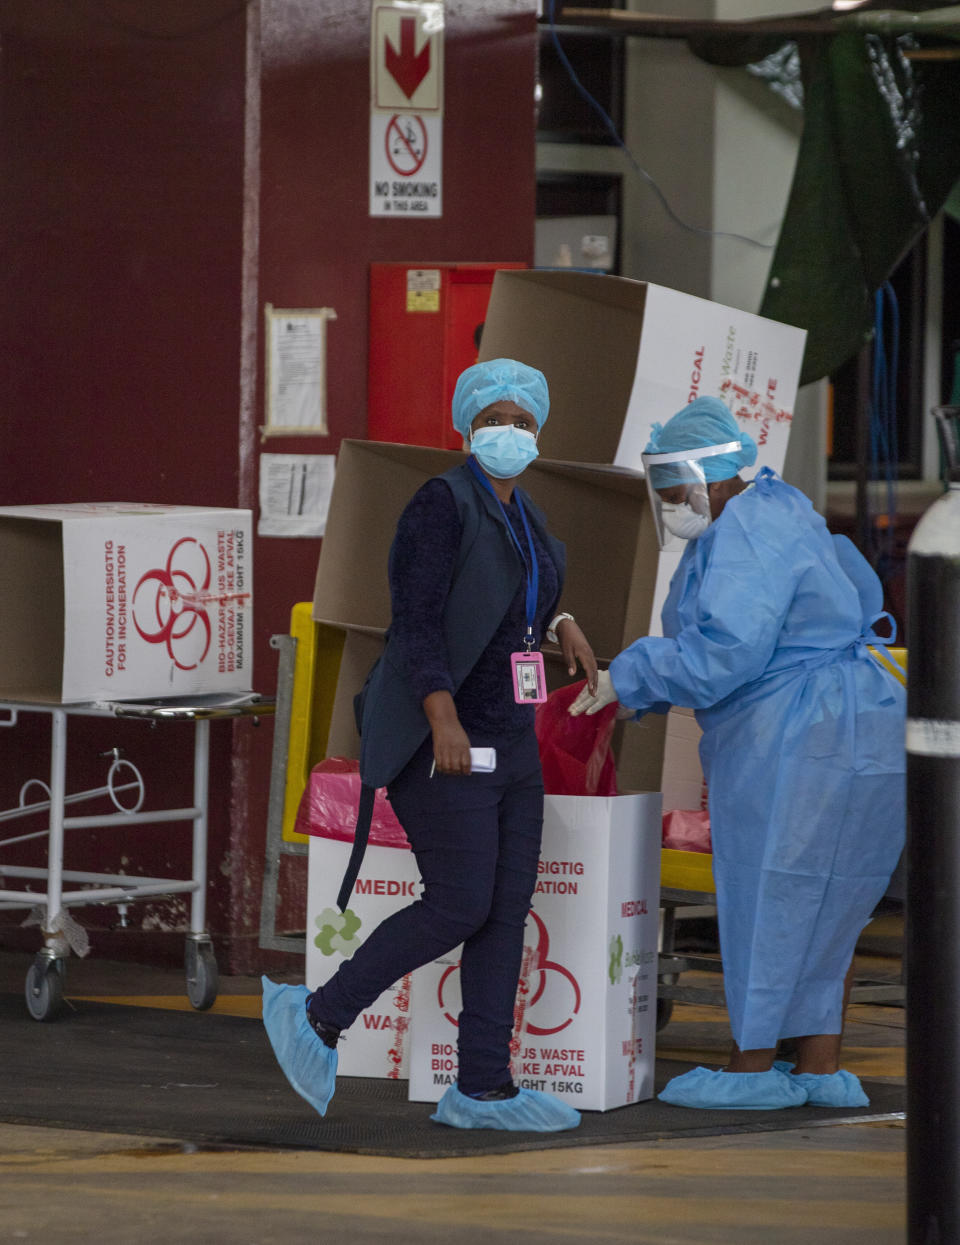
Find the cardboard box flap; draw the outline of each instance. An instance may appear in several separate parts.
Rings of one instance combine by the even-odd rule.
[[[782,471],[806,336],[802,329],[669,288],[606,274],[536,270],[497,272],[486,317],[479,358],[515,357],[541,369],[548,378],[552,409],[541,435],[541,455],[552,459],[625,464],[637,468],[654,422],[664,422],[697,396],[720,398],[761,446],[764,464]]]
[[[507,276],[521,275],[524,288],[539,287],[551,294],[560,293],[570,298],[597,304],[600,309],[612,307],[626,312],[643,314],[648,283],[619,276],[611,278],[607,274],[577,270],[566,271],[533,269],[505,272]],[[494,277],[495,289],[501,274],[499,270]],[[494,354],[485,357],[499,357]]]
[[[367,627],[384,631],[389,625],[391,611],[387,573],[389,551],[399,516],[417,489],[429,479],[465,461],[461,452],[397,444],[345,439],[341,444],[324,539],[322,544],[315,583],[313,619],[336,626]]]
[[[566,545],[567,571],[561,606],[575,616],[600,659],[610,661],[630,642],[647,633],[655,585],[658,547],[644,480],[638,476],[585,465],[556,464],[538,459],[525,473],[524,486],[547,516],[552,533]],[[598,549],[602,546],[603,557],[598,563]]]
[[[481,360],[510,356],[542,370],[548,378],[552,408],[540,438],[541,456],[553,459],[610,464],[615,456],[633,385],[646,300],[646,284],[626,279],[577,272],[499,271],[495,276],[479,354]]]
[[[223,514],[222,508],[184,505],[168,505],[132,502],[109,502],[105,503],[48,503],[8,507],[0,507],[0,516],[40,519],[47,522],[78,521],[90,519],[114,519],[118,517],[144,518],[162,516],[200,517]],[[236,511],[237,514],[249,514],[249,511]]]
[[[54,702],[59,701],[63,670],[63,643],[65,618],[63,561],[60,525],[34,517],[10,517],[0,527],[0,582],[5,586],[3,607],[0,611],[0,684],[5,698]]]
[[[523,475],[522,485],[547,516],[551,532],[567,546],[567,577],[561,605],[579,621],[599,658],[610,660],[628,643],[647,632],[654,590],[658,549],[644,481],[637,473],[596,465],[536,460]],[[398,518],[411,497],[426,480],[464,461],[463,453],[414,446],[347,440],[341,443],[337,472],[316,578],[313,618],[331,626],[382,633],[389,626],[391,609],[387,571],[388,556]],[[597,571],[598,540],[603,542],[603,568]]]

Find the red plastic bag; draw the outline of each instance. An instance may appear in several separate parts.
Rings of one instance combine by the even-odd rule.
[[[358,761],[334,756],[323,761],[313,768],[299,806],[294,828],[296,833],[353,842],[361,787]],[[409,842],[386,797],[385,787],[376,791],[369,837],[369,845],[409,849]]]
[[[663,814],[663,833],[662,846],[668,849],[711,853],[712,849],[709,814],[708,810],[671,810]]]
[[[556,795],[584,795],[611,796],[617,794],[615,763],[610,745],[615,723],[617,705],[612,703],[593,715],[570,716],[567,710],[585,685],[585,680],[556,690],[537,708],[535,722],[546,793]]]

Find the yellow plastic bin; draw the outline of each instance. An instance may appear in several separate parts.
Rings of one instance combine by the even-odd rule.
[[[294,831],[298,808],[313,766],[324,760],[345,635],[342,630],[315,622],[312,617],[312,602],[299,602],[291,610],[290,633],[297,641],[296,660],[294,670],[282,826],[282,837],[285,842],[309,843],[308,837]]]

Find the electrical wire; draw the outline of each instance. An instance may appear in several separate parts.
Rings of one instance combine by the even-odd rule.
[[[881,578],[892,563],[894,555],[894,523],[897,507],[896,489],[899,460],[897,424],[897,392],[900,325],[898,300],[891,284],[888,280],[877,289],[874,301],[875,323],[869,416],[871,459],[871,479],[885,483],[886,503],[886,521],[882,535],[877,541],[877,568]]]
[[[753,238],[733,232],[703,228],[684,221],[672,207],[663,191],[650,173],[641,166],[619,133],[614,122],[599,102],[581,82],[560,42],[554,18],[555,0],[548,0],[548,24],[554,49],[575,88],[592,109],[596,111],[615,144],[623,152],[632,168],[652,189],[669,219],[683,229],[701,237],[733,239],[763,250],[774,250],[774,244],[765,243]]]

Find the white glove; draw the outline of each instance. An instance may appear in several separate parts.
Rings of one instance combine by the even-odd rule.
[[[600,670],[597,677],[597,694],[592,696],[586,684],[568,710],[570,716],[578,716],[585,712],[588,716],[596,713],[610,703],[615,702],[618,698],[608,670]]]

